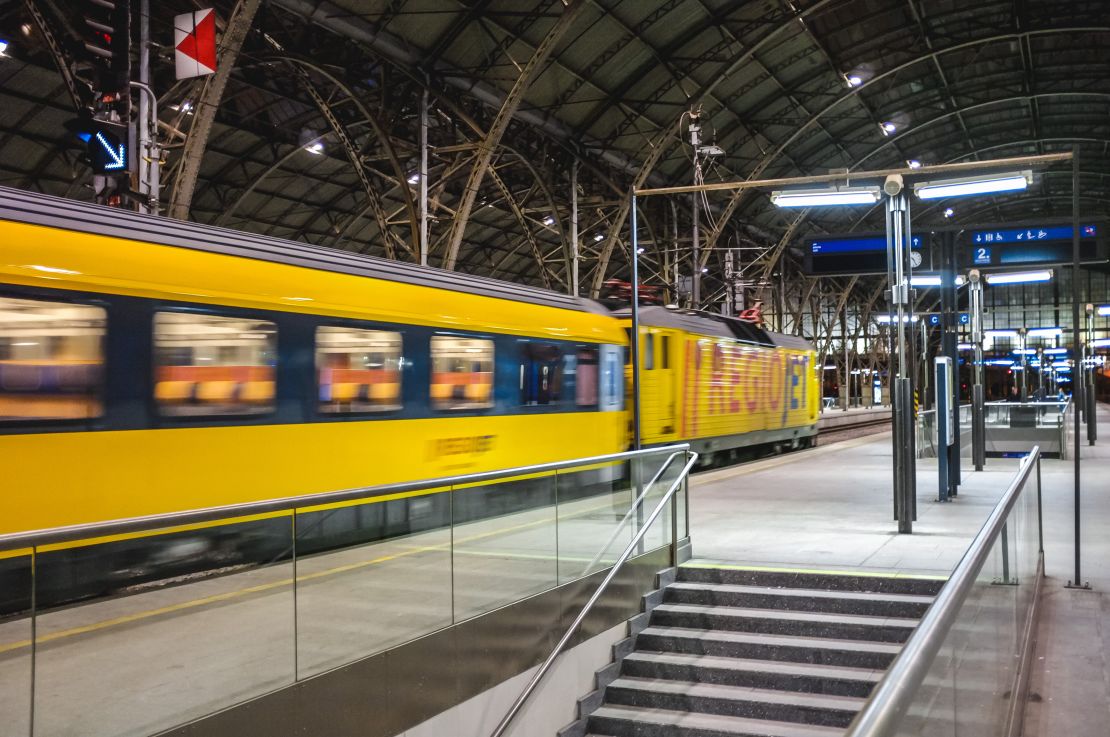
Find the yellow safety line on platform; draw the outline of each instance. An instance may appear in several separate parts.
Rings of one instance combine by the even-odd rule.
[[[201,598],[90,624],[38,636],[35,641],[40,644],[150,618],[220,602],[251,594],[260,593],[291,585],[294,578],[289,578]],[[338,566],[322,571],[296,576],[298,583],[347,572],[417,554],[446,548],[450,543],[417,547],[365,561]],[[549,523],[550,519],[542,519],[474,535],[456,540],[455,544],[472,542],[494,536]],[[30,639],[0,645],[0,654],[32,646]],[[584,515],[598,510],[611,508],[611,504],[604,504],[578,511],[567,516],[572,517]]]
[[[738,564],[686,562],[680,567],[703,569],[718,569],[748,571],[827,575],[845,575],[861,577],[912,579],[947,581],[949,577],[944,575],[922,574],[915,574],[900,572],[863,571],[847,569],[817,569],[764,566],[736,565]]]

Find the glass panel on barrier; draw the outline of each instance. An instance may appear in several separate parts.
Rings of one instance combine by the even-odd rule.
[[[1036,589],[1038,566],[1038,528],[1037,479],[1035,469],[1007,518],[1004,537],[1000,535],[995,539],[989,555],[962,605],[938,653],[894,734],[904,737],[1003,737],[1027,625]]]
[[[559,583],[574,580],[611,565],[629,543],[633,533],[631,507],[635,495],[629,477],[630,463],[623,462],[562,469],[558,475]]]
[[[31,696],[32,692],[32,572],[33,560],[29,550],[18,550],[0,553],[0,737],[25,737],[30,734]]]
[[[535,477],[508,480],[490,484],[453,487],[452,516],[454,523],[453,552],[454,579],[453,584],[455,621],[459,621],[554,587],[557,583],[556,564],[558,537],[556,527],[556,475],[552,474]]]
[[[296,510],[297,630],[298,676],[302,678],[364,657],[449,625],[452,621],[450,492],[443,489],[417,492],[411,496]]]
[[[294,614],[291,513],[277,513],[249,519],[141,536],[47,546],[39,551],[36,569],[37,628],[36,633],[35,737],[61,737],[75,734],[73,725],[80,725],[80,734],[120,737],[153,734],[294,682]]]

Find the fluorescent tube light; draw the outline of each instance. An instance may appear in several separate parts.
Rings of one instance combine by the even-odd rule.
[[[1104,338],[1102,339],[1097,339],[1091,342],[1090,345],[1097,348],[1110,347],[1110,338]]]
[[[985,330],[986,336],[993,338],[1005,338],[1016,339],[1018,338],[1018,334],[1016,330],[999,329]]]
[[[880,200],[880,191],[878,187],[858,187],[854,188],[807,190],[792,190],[774,191],[771,195],[771,202],[780,207],[803,207],[874,204]]]
[[[1031,337],[1058,337],[1063,333],[1060,327],[1043,327],[1041,328],[1033,328],[1028,331],[1028,335]]]
[[[916,195],[923,200],[1024,190],[1028,187],[1032,180],[1032,171],[1018,172],[921,183],[915,184],[914,189]]]
[[[1052,270],[1041,270],[1037,271],[985,274],[986,282],[991,285],[1002,285],[1046,282],[1051,280],[1053,275]]]
[[[1018,355],[1036,355],[1037,349],[1027,348],[1025,349],[1015,349],[1011,352]]]
[[[939,275],[921,275],[919,276],[912,276],[910,282],[912,287],[940,287],[943,281]]]
[[[967,343],[960,343],[957,347],[959,351],[968,351],[974,348],[973,344]]]
[[[1067,348],[1050,348],[1048,349],[1044,349],[1043,353],[1046,355],[1065,355],[1069,352]]]
[[[1110,305],[1106,305],[1098,307],[1097,312],[1098,316],[1110,316]]]

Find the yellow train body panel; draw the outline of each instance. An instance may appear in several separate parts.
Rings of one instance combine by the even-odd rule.
[[[479,330],[516,335],[622,344],[625,339],[616,321],[593,314],[440,289],[202,251],[0,220],[0,283],[212,304],[225,306],[317,314],[356,319],[367,319],[462,330]]]
[[[444,477],[597,455],[599,447],[618,448],[623,444],[625,414],[620,412],[446,418],[144,430],[7,435],[0,438],[5,458],[5,493],[0,495],[0,534],[37,529],[255,501],[426,478]],[[33,496],[18,490],[35,490]]]

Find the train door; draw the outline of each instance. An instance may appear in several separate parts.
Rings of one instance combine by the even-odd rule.
[[[678,360],[677,352],[680,342],[676,332],[663,330],[653,336],[656,342],[655,349],[655,378],[658,406],[658,423],[660,434],[672,440],[677,434],[677,381],[679,373],[676,367]]]

